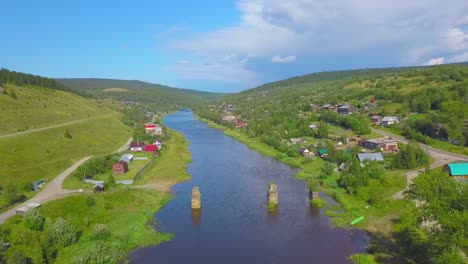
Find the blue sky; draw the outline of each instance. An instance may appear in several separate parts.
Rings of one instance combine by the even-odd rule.
[[[435,64],[468,61],[468,1],[460,0],[441,1],[437,0],[395,0],[391,1],[375,0],[285,0],[147,1],[39,1],[14,0],[2,3],[2,36],[0,42],[0,67],[51,77],[94,77],[124,79],[135,79],[178,87],[212,91],[232,92],[247,89],[267,82],[318,71],[360,68]]]

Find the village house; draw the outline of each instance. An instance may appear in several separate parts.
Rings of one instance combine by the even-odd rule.
[[[371,139],[363,140],[359,141],[359,146],[372,150],[375,150],[379,148],[383,151],[397,151],[398,149],[398,141],[387,138],[379,138],[377,139]]]
[[[158,150],[161,150],[162,148],[162,141],[160,140],[158,140],[153,144],[156,145]]]
[[[237,121],[236,126],[236,128],[246,128],[248,125],[248,123],[243,121]]]
[[[146,124],[144,128],[145,128],[145,133],[149,134],[153,134],[155,133],[156,125],[154,124],[149,123],[147,124]]]
[[[154,134],[157,135],[161,135],[163,134],[163,130],[162,125],[158,124],[157,125],[156,123],[155,128]]]
[[[144,142],[131,142],[130,146],[130,150],[134,152],[139,152],[143,151],[145,145]]]
[[[236,121],[236,117],[232,115],[223,115],[222,118],[222,120],[228,122],[232,122]]]
[[[145,145],[144,150],[144,151],[149,153],[153,153],[157,151],[158,151],[158,146],[155,144],[151,145]]]
[[[309,127],[310,129],[315,130],[318,128],[316,124],[310,124]]]
[[[459,163],[450,163],[445,165],[443,169],[445,173],[446,171],[454,180],[459,181],[464,180],[468,180],[468,162],[461,162]]]
[[[354,110],[353,106],[346,104],[344,105],[339,105],[337,109],[337,112],[340,114],[351,114],[355,111]]]
[[[112,170],[113,174],[116,174],[121,175],[126,173],[127,171],[128,173],[128,163],[122,160],[121,160],[114,164],[113,163]]]
[[[334,111],[335,107],[334,105],[328,104],[324,104],[322,107],[322,109],[332,111]]]
[[[378,115],[373,115],[369,118],[371,119],[371,123],[374,125],[379,126],[382,124],[382,117]]]
[[[400,123],[399,118],[395,116],[385,116],[382,120],[381,124],[383,127],[387,127],[394,124],[399,123]]]
[[[305,157],[313,157],[314,155],[313,153],[306,148],[304,147],[300,147],[299,152],[299,154]]]
[[[365,162],[375,161],[380,162],[384,162],[384,159],[382,153],[378,152],[376,153],[361,153],[357,154],[359,160],[361,164],[361,166],[363,166]]]

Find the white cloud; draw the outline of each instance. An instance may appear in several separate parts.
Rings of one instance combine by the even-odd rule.
[[[286,56],[282,57],[277,55],[277,56],[272,57],[271,61],[275,63],[287,63],[294,62],[296,60],[296,56]]]
[[[369,49],[380,50],[386,55],[391,50],[400,60],[403,65],[412,65],[433,62],[445,58],[445,62],[463,58],[468,51],[468,0],[452,0],[448,3],[440,0],[395,0],[391,1],[379,0],[331,0],[327,1],[317,0],[241,0],[237,4],[241,20],[232,26],[170,42],[166,46],[202,60],[208,60],[220,65],[220,74],[229,69],[233,69],[242,74],[248,72],[249,76],[255,78],[256,74],[251,70],[247,70],[247,63],[253,59],[269,61],[274,63],[294,61],[294,56],[281,57],[277,54],[292,54],[303,57],[321,55],[338,57],[342,55],[363,54]],[[229,60],[233,55],[235,60]],[[241,64],[239,58],[244,58]]]
[[[424,64],[429,66],[432,65],[439,65],[444,63],[445,59],[444,57],[438,57],[440,58],[435,58],[431,59],[427,62]]]

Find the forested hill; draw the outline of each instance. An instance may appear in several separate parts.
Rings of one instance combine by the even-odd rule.
[[[60,83],[53,79],[39,76],[31,74],[22,73],[22,72],[11,71],[7,69],[2,68],[0,71],[0,85],[8,83],[14,84],[14,85],[27,87],[28,86],[35,86],[39,87],[65,91],[69,92],[73,92],[75,93],[72,89],[61,83]]]
[[[136,101],[148,103],[153,103],[164,108],[173,108],[177,106],[191,106],[199,103],[207,99],[217,99],[227,95],[225,94],[175,88],[163,85],[155,84],[134,80],[99,79],[95,78],[73,78],[69,79],[55,79],[63,84],[69,86],[78,91],[94,97],[108,97],[124,101]]]
[[[254,92],[269,91],[277,89],[295,87],[293,86],[309,85],[315,82],[338,81],[353,78],[364,78],[368,76],[377,76],[383,74],[396,74],[405,72],[431,70],[432,68],[437,67],[460,66],[468,66],[468,62],[462,62],[464,63],[451,64],[436,66],[426,66],[404,67],[380,68],[359,69],[335,71],[327,71],[308,74],[300,76],[296,76],[286,79],[264,84],[254,88],[243,91],[239,94],[248,94]]]

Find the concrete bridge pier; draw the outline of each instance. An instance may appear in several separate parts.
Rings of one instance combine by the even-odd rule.
[[[191,208],[194,209],[200,209],[201,207],[201,193],[198,186],[193,186],[192,191],[191,204]]]

